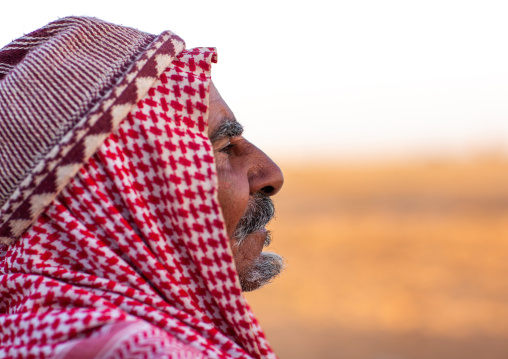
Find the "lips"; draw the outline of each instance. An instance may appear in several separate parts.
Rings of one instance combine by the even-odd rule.
[[[241,286],[243,291],[252,291],[270,282],[281,272],[284,267],[284,259],[275,253],[264,252],[262,248],[269,245],[271,241],[270,231],[266,229],[267,223],[274,217],[275,211],[272,200],[266,195],[259,194],[251,197],[246,211],[240,220],[236,228],[234,236],[236,242],[233,248],[235,262],[239,276]]]
[[[266,229],[267,228],[262,228],[264,229],[255,232],[247,236],[250,237],[254,237],[263,243],[263,247],[267,247],[270,245],[271,241],[271,232]]]
[[[252,242],[255,242],[255,245],[259,251],[260,253],[262,250],[264,246],[265,248],[266,244],[266,240],[268,231],[266,229],[262,229],[264,230],[257,231],[248,235],[249,241],[252,239]]]
[[[240,220],[236,228],[234,236],[238,244],[241,244],[246,237],[256,233],[260,233],[265,237],[264,242],[268,241],[268,245],[270,242],[270,238],[266,239],[269,233],[266,229],[266,226],[275,215],[275,210],[273,202],[269,196],[260,193],[257,193],[250,198],[247,209],[245,213]]]

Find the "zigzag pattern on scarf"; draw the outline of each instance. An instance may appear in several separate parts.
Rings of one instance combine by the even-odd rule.
[[[144,95],[162,72],[184,48],[183,40],[170,32],[166,32],[157,37],[131,29],[106,23],[96,19],[71,17],[59,20],[6,46],[0,53],[1,74],[0,89],[0,243],[11,244],[26,230],[59,193],[114,129]]]

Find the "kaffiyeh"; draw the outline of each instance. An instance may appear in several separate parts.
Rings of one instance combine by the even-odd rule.
[[[179,37],[168,31],[157,36],[90,18],[71,17],[58,20],[9,44],[0,51],[0,265],[0,358],[275,358],[257,321],[243,298],[217,197],[217,178],[212,149],[206,133],[211,64],[216,61],[215,48],[198,48],[187,50]]]

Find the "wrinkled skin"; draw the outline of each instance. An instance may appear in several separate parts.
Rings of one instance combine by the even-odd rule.
[[[235,237],[235,231],[239,221],[246,211],[250,200],[255,193],[260,193],[270,196],[275,195],[282,187],[284,180],[280,169],[267,155],[239,134],[231,137],[227,136],[214,141],[214,135],[225,121],[235,122],[232,112],[212,83],[210,87],[209,128],[208,133],[213,145],[214,152],[219,182],[219,199],[232,249],[237,270],[241,278],[262,252],[266,237],[266,229],[249,234],[239,246]]]

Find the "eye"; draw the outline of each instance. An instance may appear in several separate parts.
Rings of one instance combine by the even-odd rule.
[[[231,155],[233,151],[233,148],[237,146],[238,145],[228,142],[228,144],[220,149],[219,152],[224,153],[228,155]]]

